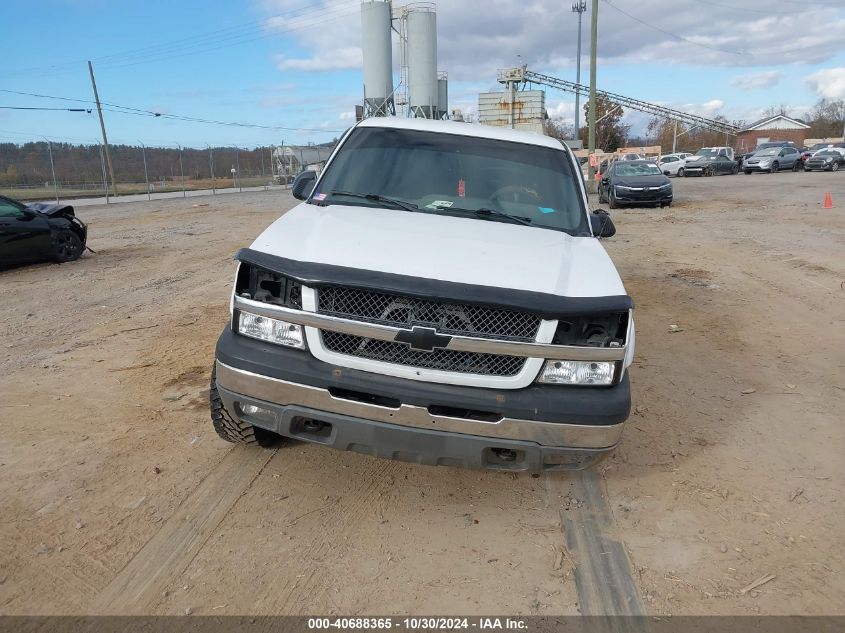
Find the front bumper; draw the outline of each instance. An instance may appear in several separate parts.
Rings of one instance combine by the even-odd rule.
[[[742,166],[744,171],[759,172],[769,172],[771,169],[771,164],[768,164],[764,167],[759,164],[752,164],[746,163]]]
[[[700,176],[704,175],[705,170],[709,169],[709,165],[689,165],[684,167],[684,176]]]
[[[495,390],[414,381],[339,367],[319,361],[307,352],[286,349],[240,336],[226,328],[217,343],[216,386],[229,413],[243,421],[289,437],[346,450],[426,464],[534,472],[588,468],[617,445],[630,408],[630,386],[627,375],[614,387],[600,388],[536,385],[520,390]],[[263,408],[267,413],[248,415],[241,408],[245,403]],[[308,420],[316,420],[324,425],[317,430]]]
[[[673,193],[659,192],[621,192],[614,190],[616,202],[623,204],[644,204],[671,203],[673,200]]]
[[[811,162],[809,161],[804,164],[804,169],[808,171],[819,170],[823,171],[828,170],[832,170],[833,164],[832,162],[816,162],[818,161]]]

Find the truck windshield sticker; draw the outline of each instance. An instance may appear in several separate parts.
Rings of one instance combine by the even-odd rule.
[[[538,209],[541,213],[546,214],[554,213],[555,209],[547,207],[538,207]]]
[[[465,197],[465,184],[462,178],[458,180],[458,196],[461,197]]]
[[[428,208],[435,209],[440,208],[449,208],[453,206],[453,202],[449,201],[436,200],[425,206]]]
[[[318,193],[312,196],[313,200],[321,201],[326,199],[327,195],[328,194],[322,193]]]

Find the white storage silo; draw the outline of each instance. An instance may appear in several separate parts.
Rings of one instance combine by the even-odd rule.
[[[391,37],[391,6],[389,2],[378,0],[364,0],[361,6],[363,65],[365,116],[387,116],[395,113],[393,101],[392,52]]]
[[[408,80],[410,109],[413,116],[425,118],[436,118],[438,103],[437,55],[436,13],[433,3],[416,3],[408,6],[406,16]]]
[[[436,118],[441,119],[446,118],[448,114],[448,77],[447,73],[443,71],[439,71],[437,75],[438,92],[438,96]]]

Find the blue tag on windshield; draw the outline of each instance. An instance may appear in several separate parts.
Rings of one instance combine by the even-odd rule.
[[[545,207],[538,207],[538,209],[541,213],[546,214],[554,213],[556,209]]]

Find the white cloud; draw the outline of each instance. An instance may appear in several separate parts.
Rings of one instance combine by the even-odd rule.
[[[836,68],[824,69],[810,75],[806,79],[811,88],[821,97],[832,99],[838,99],[845,98],[845,67],[838,67]]]
[[[309,58],[289,58],[279,54],[275,56],[276,65],[281,70],[322,71],[327,71],[360,68],[362,64],[362,50],[358,47],[346,47],[333,49],[328,51],[321,51]]]
[[[339,120],[351,120],[355,119],[355,112],[353,111],[344,111],[339,114],[338,117]]]
[[[546,110],[549,118],[556,120],[562,120],[568,123],[574,123],[574,94],[571,101],[565,101],[547,100],[546,105]],[[583,120],[583,111],[581,117]]]
[[[600,3],[599,57],[601,86],[601,65],[618,61],[626,63],[659,63],[668,75],[680,64],[748,67],[820,62],[833,58],[845,40],[845,7],[808,3],[800,12],[772,9],[770,0],[746,0],[736,9],[702,3],[685,3],[683,10],[667,11],[665,0],[640,0],[636,3]],[[450,80],[477,82],[486,76],[495,84],[495,69],[525,63],[531,68],[574,80],[577,21],[567,5],[555,0],[486,0],[482,3],[453,0],[437,3],[439,67],[450,72]],[[321,70],[353,67],[360,62],[360,4],[346,0],[321,0],[304,9],[300,0],[256,0],[257,8],[270,16],[265,25],[301,48],[304,54],[281,59],[283,69]],[[584,17],[583,81],[589,52],[589,11]]]
[[[845,8],[840,4],[805,3],[799,12],[785,5],[774,7],[770,0],[743,0],[740,7],[731,2],[684,2],[684,8],[667,12],[666,0],[639,0],[635,2],[599,2],[599,88],[625,93],[631,92],[611,82],[605,68],[617,64],[649,66],[660,72],[660,83],[642,88],[636,96],[659,101],[663,85],[684,85],[696,80],[696,68],[712,66],[748,68],[746,75],[738,71],[732,82],[735,90],[774,86],[783,76],[777,67],[827,62],[841,51],[841,42],[845,40]],[[496,82],[496,69],[525,63],[531,69],[574,81],[577,17],[560,0],[441,0],[437,5],[439,68],[450,73],[450,105],[471,114],[477,109],[477,92],[502,88]],[[265,27],[277,33],[280,43],[276,64],[283,71],[323,71],[341,69],[359,70],[361,65],[360,3],[355,0],[314,0],[305,8],[302,0],[252,0],[256,10],[268,17]],[[679,100],[666,106],[706,116],[723,114],[730,119],[753,119],[747,108],[738,109],[733,99],[715,91],[715,99],[684,103]],[[806,78],[819,95],[842,94],[842,69],[829,69]],[[547,106],[550,116],[569,122],[573,121],[574,96],[547,89]],[[587,82],[588,70],[590,13],[586,13],[583,22],[582,82]],[[345,111],[361,97],[355,89],[333,111]],[[394,35],[394,72],[398,80],[398,56]]]
[[[715,113],[720,110],[725,106],[724,101],[717,99],[713,99],[702,104],[701,109],[706,113],[711,114]]]
[[[754,90],[773,86],[777,84],[783,75],[780,71],[768,71],[764,72],[756,73],[734,77],[730,84],[744,90]]]

